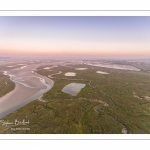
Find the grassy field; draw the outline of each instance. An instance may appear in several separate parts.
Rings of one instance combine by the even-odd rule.
[[[48,77],[49,75],[54,74],[50,78],[54,81],[54,85],[51,90],[44,94],[42,98],[46,102],[43,102],[36,100],[28,104],[22,108],[7,116],[3,120],[12,122],[16,119],[21,120],[27,116],[27,120],[29,120],[30,124],[24,127],[28,127],[31,130],[14,130],[10,129],[15,125],[0,126],[0,133],[53,133],[51,134],[71,133],[69,134],[75,133],[108,134],[118,134],[123,133],[123,128],[126,133],[133,134],[143,134],[150,133],[150,100],[148,99],[150,96],[150,73],[141,71],[141,72],[130,71],[96,67],[80,64],[78,65],[74,65],[62,66],[55,67],[49,70],[43,69],[45,67],[51,67],[49,66],[42,66],[37,69],[37,73]],[[87,85],[83,88],[77,96],[72,96],[68,94],[62,92],[62,88],[70,83],[82,83]],[[74,72],[78,75],[71,77],[67,77],[63,75],[67,72]],[[95,72],[98,71],[109,72],[109,74],[99,74]],[[89,68],[86,70],[75,70],[75,68]],[[61,74],[55,74],[60,71],[61,71]],[[19,125],[15,127],[22,128]],[[148,97],[146,100],[145,96]]]
[[[0,74],[0,97],[4,96],[6,94],[11,91],[15,88],[15,84],[9,79],[9,76],[4,75],[1,71]]]

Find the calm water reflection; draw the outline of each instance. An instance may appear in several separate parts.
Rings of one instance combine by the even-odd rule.
[[[81,90],[81,89],[85,87],[85,84],[75,83],[71,83],[67,85],[62,89],[63,92],[69,94],[73,96],[77,95]]]

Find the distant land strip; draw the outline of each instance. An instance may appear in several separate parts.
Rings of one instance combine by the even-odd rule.
[[[0,10],[1,11],[150,11],[150,10]]]

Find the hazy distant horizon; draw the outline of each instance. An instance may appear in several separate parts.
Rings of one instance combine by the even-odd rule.
[[[107,60],[149,60],[150,62],[150,57],[144,57],[146,58],[140,57],[105,57],[101,56],[103,57],[97,56],[22,56],[24,55],[20,56],[12,56],[8,55],[10,56],[4,55],[6,56],[0,56],[0,59],[6,58],[7,59],[32,59],[30,60],[34,59],[32,60],[39,59],[48,59],[46,60],[50,59],[48,60],[53,59],[80,59],[84,60],[87,59],[91,60],[89,59],[93,60],[91,59]]]
[[[33,57],[37,56],[44,57],[89,57],[96,57],[110,59],[149,59],[150,57],[150,17],[138,17],[140,16],[132,17],[133,16],[125,17],[124,16],[118,17],[113,16],[111,17],[96,16],[98,17],[91,16],[77,17],[72,16],[68,17],[49,16],[43,17],[22,17],[0,17],[0,44],[0,55],[6,57]]]

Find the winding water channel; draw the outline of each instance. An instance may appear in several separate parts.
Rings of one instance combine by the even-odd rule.
[[[37,66],[39,65],[32,64],[31,65],[23,66],[22,67],[18,66],[17,68],[9,70],[10,71],[4,71],[3,74],[8,75],[10,78],[15,84],[15,89],[0,98],[0,119],[1,119],[7,115],[18,109],[22,107],[28,103],[39,98],[45,93],[52,88],[53,84],[54,84],[52,80],[43,76],[40,75],[34,72],[35,68],[39,67]],[[9,86],[8,84],[7,86]]]

